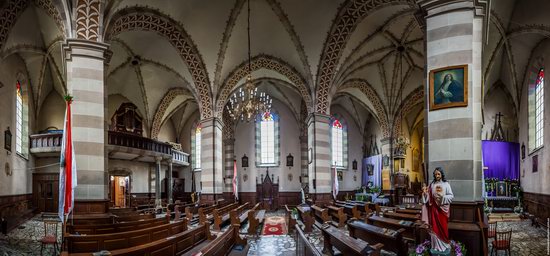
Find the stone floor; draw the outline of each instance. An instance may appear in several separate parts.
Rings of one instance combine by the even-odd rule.
[[[36,216],[21,226],[21,228],[15,229],[6,236],[0,235],[0,256],[21,256],[40,255],[40,239],[44,233],[43,222],[41,216]],[[513,230],[512,243],[512,255],[531,255],[536,256],[549,255],[547,249],[548,233],[545,229],[531,227],[530,221],[521,221],[499,222],[499,230]],[[255,255],[262,256],[275,255],[280,256],[295,255],[295,242],[294,233],[278,236],[259,236],[261,235],[250,236],[246,235],[248,228],[248,224],[244,224],[240,231],[243,236],[246,236],[250,247],[248,255]],[[322,236],[320,231],[315,229],[312,233],[306,235],[312,244],[320,250],[322,250],[323,244]],[[284,216],[284,212],[279,211],[265,214],[267,216]],[[50,247],[46,249],[43,255],[53,255],[53,251]],[[383,251],[381,255],[396,255],[391,253]],[[228,227],[227,225],[221,232],[225,231]],[[505,255],[502,251],[498,255]],[[214,234],[220,233],[213,231]],[[344,228],[343,231],[347,232]]]

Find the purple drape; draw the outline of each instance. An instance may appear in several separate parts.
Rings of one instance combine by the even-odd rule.
[[[497,178],[501,180],[505,178],[512,179],[519,179],[519,143],[494,141],[482,140],[482,149],[483,165],[487,168],[484,173],[486,178]]]

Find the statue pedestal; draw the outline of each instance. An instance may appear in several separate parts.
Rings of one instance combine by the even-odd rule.
[[[439,255],[450,256],[451,254],[451,253],[450,249],[446,249],[446,250],[442,252],[433,250],[434,249],[430,249],[430,253],[432,256]]]

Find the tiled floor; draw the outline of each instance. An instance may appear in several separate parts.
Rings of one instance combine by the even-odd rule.
[[[12,231],[5,237],[0,234],[0,256],[17,256],[40,255],[40,239],[44,232],[42,219],[38,216],[24,223],[21,229],[16,229]],[[513,230],[512,245],[512,255],[530,255],[537,256],[548,255],[546,250],[547,236],[546,229],[530,227],[530,221],[517,221],[513,222],[499,222],[499,230]],[[249,226],[245,223],[241,229],[241,234],[247,237],[250,248],[248,255],[268,256],[269,255],[295,255],[295,241],[293,233],[279,236],[251,236],[245,235]],[[323,244],[322,236],[319,230],[315,230],[306,236],[319,250],[322,250]],[[273,213],[267,213],[266,216],[284,216],[284,212],[275,212]],[[44,255],[53,255],[53,250],[49,249],[44,251]],[[383,252],[383,255],[395,255],[391,253]],[[500,252],[499,255],[504,255],[504,252]],[[220,232],[212,232],[215,234]]]

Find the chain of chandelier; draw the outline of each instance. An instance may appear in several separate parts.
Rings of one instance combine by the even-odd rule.
[[[402,159],[406,157],[406,153],[407,149],[410,144],[409,140],[403,133],[403,125],[400,126],[399,135],[393,140],[394,152],[394,158]],[[399,94],[400,100],[402,105],[403,99],[402,100],[403,88],[403,56],[404,46],[400,46],[398,49],[400,61],[399,69],[400,75],[400,80],[401,86]],[[401,109],[399,118],[401,119],[401,123],[403,123],[403,109]]]
[[[258,92],[258,89],[252,81],[251,59],[250,26],[250,0],[248,0],[247,36],[248,38],[248,73],[244,87],[239,88],[239,90],[235,92],[230,96],[228,104],[226,105],[226,109],[233,120],[237,121],[239,120],[248,122],[255,119],[258,114],[269,112],[272,105],[272,100],[268,94],[264,92]]]

